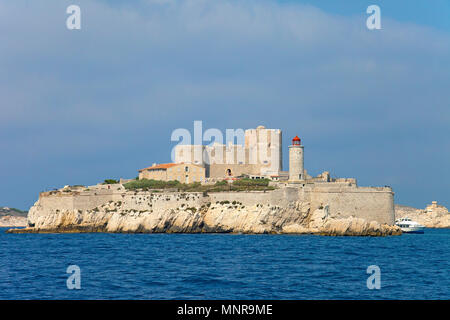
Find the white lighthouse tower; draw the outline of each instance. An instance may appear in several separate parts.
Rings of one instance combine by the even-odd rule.
[[[289,146],[289,182],[297,182],[301,181],[305,179],[304,174],[304,148],[299,137],[297,135],[292,141],[292,145]]]

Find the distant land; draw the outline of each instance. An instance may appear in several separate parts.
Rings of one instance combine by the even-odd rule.
[[[25,227],[27,224],[27,216],[28,212],[16,208],[4,207],[0,207],[0,227]]]
[[[396,219],[403,218],[409,218],[423,225],[428,228],[450,228],[450,214],[447,208],[443,206],[438,204],[436,201],[432,201],[432,204],[428,205],[425,209],[419,209],[407,206],[396,204],[395,207],[395,215]]]

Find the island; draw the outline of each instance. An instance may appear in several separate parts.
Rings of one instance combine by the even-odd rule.
[[[7,207],[0,207],[0,227],[23,227],[27,226],[27,211],[23,211],[19,209]]]
[[[263,234],[311,234],[337,236],[376,236],[401,235],[401,230],[395,224],[394,193],[391,187],[362,187],[357,185],[356,179],[332,177],[326,170],[313,178],[304,167],[304,146],[298,136],[294,137],[289,148],[289,171],[282,171],[281,130],[259,127],[245,131],[245,143],[241,145],[228,144],[200,145],[179,145],[174,149],[175,157],[172,163],[154,164],[138,171],[139,176],[134,179],[108,179],[94,186],[69,186],[59,189],[40,193],[38,200],[29,210],[26,228],[8,230],[13,233],[78,232],[177,233],[240,233]]]

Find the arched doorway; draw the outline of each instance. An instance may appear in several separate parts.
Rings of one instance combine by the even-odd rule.
[[[232,176],[232,172],[231,169],[228,168],[226,171],[226,175],[228,176]]]

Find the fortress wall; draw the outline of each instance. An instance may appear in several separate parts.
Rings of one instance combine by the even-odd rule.
[[[285,188],[281,189],[277,189],[273,191],[266,191],[268,192],[261,191],[239,192],[224,192],[208,193],[211,203],[219,202],[227,200],[231,202],[236,201],[240,202],[246,206],[251,206],[259,204],[275,206],[286,206],[290,202],[294,202],[299,200],[298,188]]]
[[[224,201],[228,201],[231,202],[236,201],[241,203],[246,206],[252,206],[258,204],[271,204],[271,197],[269,196],[270,192],[250,191],[252,192],[223,192],[209,193],[210,202],[213,203]]]
[[[203,197],[203,193],[185,193],[181,192],[167,193],[160,193],[138,192],[136,193],[128,193],[119,201],[122,201],[127,209],[132,209],[140,211],[143,210],[168,210],[180,208],[183,203],[185,207],[199,207],[208,202],[208,197]]]
[[[393,191],[389,188],[373,188],[367,187],[363,188],[357,187],[321,187],[308,189],[303,193],[302,197],[311,202],[311,210],[313,211],[322,206],[329,205],[329,212],[332,217],[346,217],[355,216],[370,221],[374,220],[383,223],[392,225],[395,221],[394,204]]]
[[[228,164],[212,164],[208,166],[209,170],[209,178],[222,178],[226,177],[227,169],[231,170],[233,176],[239,176],[243,174],[252,174],[259,175],[260,173],[261,165],[255,164]]]
[[[114,201],[115,197],[115,193],[110,190],[97,190],[94,192],[81,192],[83,193],[73,195],[73,210],[90,210],[109,202],[110,201]]]
[[[69,193],[67,194],[62,193],[60,194],[54,194],[50,195],[48,192],[44,192],[40,194],[39,200],[39,204],[47,209],[55,211],[58,210],[62,211],[65,210],[73,210],[74,206],[74,199],[73,195]]]
[[[182,203],[189,207],[198,207],[207,202],[202,193],[181,193],[177,192],[173,193],[161,193],[137,192],[121,192],[107,190],[109,191],[97,192],[92,192],[73,196],[73,209],[78,210],[90,210],[110,202],[121,202],[128,210],[146,211],[155,208],[166,210],[174,209],[180,207]]]
[[[159,210],[167,210],[179,208],[183,204],[188,207],[200,207],[209,202],[214,203],[216,202],[227,201],[231,202],[236,201],[241,203],[246,206],[252,206],[257,204],[282,206],[298,200],[298,188],[284,188],[272,191],[230,192],[224,192],[208,193],[208,196],[203,196],[203,193],[193,192],[186,193],[180,192],[163,192],[159,193],[139,192],[125,192],[106,190],[96,191],[95,193],[91,191],[79,194],[62,196],[56,195],[41,198],[41,202],[47,207],[62,210],[90,210],[110,202],[121,202],[126,209],[141,211],[156,208]]]

